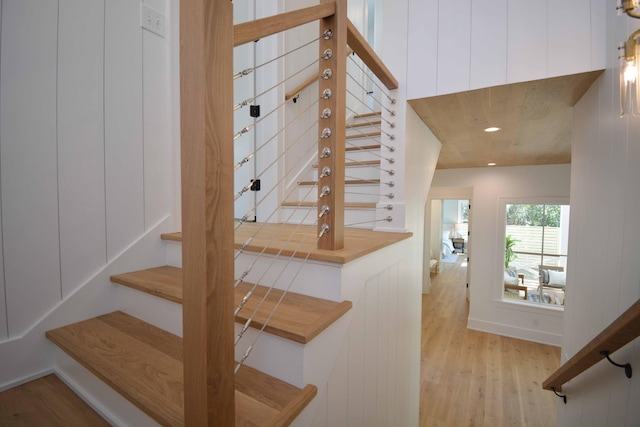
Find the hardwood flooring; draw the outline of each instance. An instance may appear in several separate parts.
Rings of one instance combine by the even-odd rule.
[[[432,286],[430,295],[423,295],[420,410],[420,427],[437,426],[556,426],[558,398],[550,392],[542,389],[541,383],[560,366],[560,348],[466,329],[469,305],[466,299],[466,267],[461,266],[464,258],[460,256],[457,264],[441,263],[439,274],[432,275]]]
[[[56,376],[52,374],[0,393],[0,426],[24,427],[29,426],[37,427],[60,426],[109,426],[109,423],[104,420],[83,401]]]

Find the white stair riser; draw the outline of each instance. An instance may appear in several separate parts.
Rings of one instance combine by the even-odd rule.
[[[260,258],[258,253],[247,251],[237,257],[235,264],[235,277],[238,277],[252,265],[251,270],[245,279],[246,282],[257,283],[266,286],[270,286],[277,276],[280,276],[275,288],[282,289],[286,288],[295,275],[295,279],[289,290],[301,294],[337,301],[342,301],[341,292],[338,285],[339,281],[340,269],[333,264],[309,260],[305,263],[303,259],[280,256],[279,260],[274,255],[264,254]],[[181,269],[182,263],[180,243],[169,242],[167,246],[167,264]],[[148,320],[142,319],[152,324],[154,320]],[[299,265],[303,266],[299,271]],[[135,317],[141,317],[132,313]]]
[[[363,209],[357,209],[345,208],[344,224],[356,228],[365,228],[370,229],[374,226],[374,222],[376,218],[376,214],[375,209],[361,208]],[[303,224],[308,225],[314,225],[316,222],[315,208],[301,208],[283,207],[284,217],[288,218],[291,217],[290,222],[295,223],[302,221]],[[360,225],[350,225],[356,223]],[[293,216],[290,215],[293,211]]]
[[[302,388],[303,358],[304,345],[265,332],[260,337],[246,362],[247,365]],[[182,305],[124,286],[114,285],[120,288],[121,311],[174,334],[182,337]],[[236,360],[240,360],[247,348],[254,340],[258,333],[257,329],[249,328],[236,346],[235,355]],[[235,323],[235,335],[239,335],[243,324]]]
[[[379,165],[347,165],[345,168],[345,179],[363,179],[372,180],[380,178],[380,174]],[[315,167],[312,172],[303,181],[317,181],[318,177],[318,171]],[[378,159],[367,159],[370,160],[380,160]],[[389,162],[384,161],[385,164]]]

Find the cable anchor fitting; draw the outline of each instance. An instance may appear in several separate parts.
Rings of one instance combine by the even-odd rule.
[[[328,147],[324,147],[320,156],[319,157],[320,159],[324,159],[330,157],[332,153],[331,149]]]

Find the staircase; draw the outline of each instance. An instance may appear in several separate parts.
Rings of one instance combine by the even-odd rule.
[[[387,161],[380,158],[381,152],[380,136],[381,114],[377,112],[358,115],[354,116],[346,126],[345,169],[345,225],[358,228],[374,229],[376,217],[376,206],[380,199],[380,193],[386,194],[392,192],[387,185],[381,186],[381,176],[389,176],[386,172],[380,171],[380,168],[391,169]],[[317,202],[317,191],[309,191],[310,187],[317,186],[318,173],[317,164],[313,164],[302,180],[297,181],[297,191],[292,191],[292,197],[280,204],[285,218],[290,218],[290,222],[309,224],[314,224],[316,220]],[[390,182],[391,178],[385,178],[384,182]]]
[[[183,391],[183,345],[181,337],[162,328],[162,322],[155,321],[159,312],[164,319],[181,319],[182,284],[180,232],[162,236],[167,242],[167,259],[173,264],[111,276],[111,281],[121,287],[123,304],[121,310],[48,331],[45,335],[69,356],[146,414],[150,418],[161,425],[184,426]],[[249,366],[258,365],[273,373],[287,372],[291,365],[304,364],[304,360],[291,361],[291,357],[304,358],[304,350],[292,353],[287,346],[297,346],[301,349],[352,308],[349,301],[338,302],[312,296],[289,292],[283,298],[260,339],[261,350],[256,352],[238,372],[235,377],[236,426],[285,426],[290,424],[312,400],[318,391],[314,385],[289,384],[302,381],[293,374],[281,375],[287,382]],[[268,295],[251,324],[251,328],[261,329],[272,309],[283,295],[283,291],[256,285],[253,296],[236,316],[237,325],[244,324],[264,295]],[[254,284],[242,282],[235,290],[236,307]],[[180,322],[167,329],[180,331],[182,327]],[[282,347],[272,352],[271,347]]]

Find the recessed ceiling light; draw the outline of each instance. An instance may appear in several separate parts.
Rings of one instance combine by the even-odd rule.
[[[492,162],[488,163],[488,166],[496,166],[496,163],[495,162]]]
[[[499,127],[488,127],[483,130],[486,132],[495,132],[501,130],[501,128]]]

